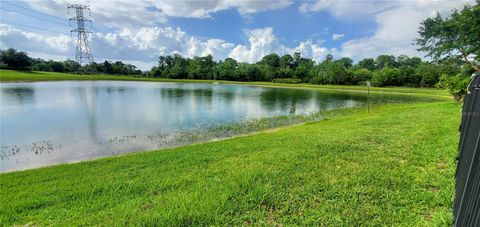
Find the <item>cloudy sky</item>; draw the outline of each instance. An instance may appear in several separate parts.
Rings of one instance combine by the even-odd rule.
[[[68,18],[73,16],[72,12],[67,13],[67,3],[89,4],[91,11],[92,27],[87,27],[93,31],[91,46],[96,61],[111,60],[120,60],[134,64],[143,69],[147,69],[156,64],[158,56],[178,53],[187,57],[211,55],[218,60],[230,57],[243,62],[256,62],[264,55],[274,52],[278,54],[300,52],[305,56],[320,61],[329,53],[337,57],[350,57],[357,61],[367,57],[374,57],[380,54],[407,55],[423,57],[423,54],[416,51],[412,43],[416,36],[419,23],[427,17],[432,16],[437,12],[447,16],[453,9],[474,1],[462,0],[400,0],[396,1],[364,0],[327,0],[303,1],[279,0],[275,1],[265,0],[244,1],[240,0],[204,0],[200,1],[182,0],[98,0],[86,1],[64,0],[36,0],[22,1],[0,0],[0,49],[13,48],[28,52],[31,56],[57,60],[75,59],[75,38],[70,36],[70,30],[75,27],[69,25]]]

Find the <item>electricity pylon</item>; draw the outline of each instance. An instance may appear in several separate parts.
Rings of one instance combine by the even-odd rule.
[[[93,55],[89,44],[88,35],[86,34],[93,33],[85,28],[85,22],[89,22],[92,23],[92,21],[84,16],[84,11],[87,10],[89,11],[89,15],[91,15],[89,5],[71,4],[67,4],[68,11],[73,8],[75,11],[75,17],[70,18],[68,22],[76,21],[78,27],[72,30],[71,29],[71,33],[77,33],[78,37],[76,43],[76,54],[75,58],[77,62],[81,67],[85,63],[90,64],[94,62]],[[91,72],[93,72],[93,68],[91,68]]]

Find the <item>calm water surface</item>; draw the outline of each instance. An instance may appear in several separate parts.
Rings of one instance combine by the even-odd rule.
[[[312,113],[322,110],[359,106],[366,103],[366,94],[352,93],[337,93],[300,89],[271,88],[235,85],[188,83],[126,82],[108,81],[67,81],[61,82],[11,83],[1,83],[0,110],[0,149],[1,172],[38,167],[59,163],[84,160],[127,152],[153,149],[168,146],[167,138],[184,131],[246,121],[252,119],[283,115]],[[405,101],[391,96],[380,96],[375,98],[375,103]]]

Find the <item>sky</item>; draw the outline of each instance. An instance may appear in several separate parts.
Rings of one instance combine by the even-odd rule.
[[[204,56],[211,54],[215,60],[222,60],[230,56],[240,62],[256,62],[268,53],[287,54],[299,53],[320,63],[328,53],[336,58],[349,57],[356,61],[369,57],[375,57],[380,54],[401,55],[424,57],[425,53],[418,52],[413,44],[420,22],[438,12],[445,16],[466,4],[473,4],[473,0],[323,0],[302,1],[282,0],[273,1],[269,0],[204,0],[200,1],[182,0],[99,0],[92,1],[66,0],[36,0],[22,1],[0,0],[0,49],[13,48],[26,52],[32,57],[56,60],[75,59],[76,36],[70,33],[75,24],[69,24],[69,18],[74,16],[73,12],[68,12],[66,4],[84,4],[90,7],[90,13],[84,14],[93,22],[86,27],[92,31],[90,42],[95,61],[114,61],[119,60],[133,64],[143,70],[147,70],[158,63],[158,56],[178,53],[185,57]]]

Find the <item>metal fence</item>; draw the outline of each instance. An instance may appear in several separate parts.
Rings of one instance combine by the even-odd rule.
[[[455,197],[453,209],[454,215],[454,226],[480,226],[480,75],[477,75],[471,83],[468,89],[469,93],[465,96],[464,101],[460,131],[460,140],[458,150],[456,177]]]

